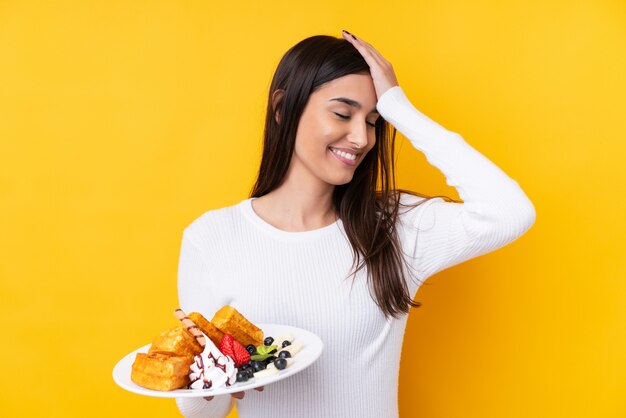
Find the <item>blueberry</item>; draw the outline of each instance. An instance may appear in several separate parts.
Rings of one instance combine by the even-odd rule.
[[[273,354],[277,352],[277,349],[273,349],[273,350],[269,352],[269,354]]]
[[[260,361],[255,361],[253,364],[253,365],[255,372],[258,372],[265,369],[266,368],[266,364],[264,362]]]
[[[246,382],[249,378],[248,373],[245,371],[239,371],[237,374],[236,382]]]
[[[292,357],[290,352],[288,351],[282,350],[284,351],[280,351],[280,353],[278,355],[279,358],[288,358]]]
[[[287,365],[287,360],[284,358],[278,358],[274,360],[274,364],[276,368],[280,370],[284,369]]]
[[[251,344],[249,344],[246,348],[246,349],[250,355],[252,355],[257,354],[257,350],[255,346]]]
[[[269,356],[269,357],[264,360],[264,361],[266,365],[274,361],[277,358],[274,356]]]
[[[286,341],[283,341],[282,346],[282,348],[286,348],[284,347],[291,345],[291,341],[290,343],[288,340],[284,340]]]
[[[264,345],[268,346],[272,345],[272,344],[274,341],[275,340],[271,337],[268,337],[264,339]]]
[[[252,379],[254,376],[254,368],[249,368],[244,371],[245,374],[247,375],[248,379]]]

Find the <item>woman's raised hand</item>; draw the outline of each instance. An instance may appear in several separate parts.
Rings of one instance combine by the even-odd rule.
[[[363,57],[369,66],[375,89],[378,99],[386,91],[392,87],[399,85],[391,63],[384,58],[373,46],[361,39],[356,37],[343,29],[342,33],[345,39],[349,41],[358,51]]]

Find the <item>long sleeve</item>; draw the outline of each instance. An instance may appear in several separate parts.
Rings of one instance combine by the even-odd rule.
[[[415,148],[424,154],[428,162],[437,168],[445,175],[447,184],[456,188],[463,203],[447,202],[439,198],[431,199],[406,215],[402,221],[408,227],[402,239],[422,280],[440,271],[470,259],[498,249],[520,237],[534,224],[536,216],[534,206],[518,184],[492,162],[472,147],[458,134],[444,128],[417,110],[408,99],[400,86],[395,86],[381,94],[376,107],[383,118],[390,123],[408,139]],[[404,194],[403,202],[418,202],[424,198]]]
[[[185,231],[182,241],[178,269],[178,283],[179,305],[183,311],[188,312],[196,311],[205,314],[214,313],[220,306],[211,306],[211,298],[205,297],[211,294],[207,278],[208,274],[202,254],[198,247],[194,244]],[[210,401],[200,398],[176,398],[176,403],[183,416],[190,418],[200,417],[219,418],[227,417],[235,403],[230,394],[215,397]]]

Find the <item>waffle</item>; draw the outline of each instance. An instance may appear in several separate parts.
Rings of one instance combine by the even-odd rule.
[[[218,347],[222,338],[224,333],[213,324],[207,320],[204,316],[197,312],[192,312],[187,315],[205,335]]]
[[[153,352],[151,353],[137,353],[131,372],[131,380],[141,386],[149,389],[161,391],[169,391],[187,386],[190,381],[188,376],[190,367],[193,362],[193,357],[179,356],[168,353],[163,353]]]
[[[154,339],[148,352],[149,353],[169,353],[180,356],[193,358],[202,352],[203,348],[189,332],[180,326],[177,326],[162,333]]]
[[[217,311],[211,321],[211,323],[221,331],[232,335],[234,339],[235,339],[245,347],[250,344],[257,346],[263,344],[263,331],[250,322],[232,306],[226,305]]]
[[[162,391],[169,391],[187,386],[190,381],[189,377],[190,367],[193,363],[195,357],[205,350],[191,333],[201,336],[197,329],[201,331],[218,347],[225,332],[231,334],[235,340],[245,346],[252,344],[256,346],[263,344],[263,331],[250,322],[233,307],[226,305],[217,311],[211,322],[207,321],[200,313],[192,312],[187,318],[181,309],[174,311],[183,322],[177,326],[161,333],[153,341],[147,353],[137,353],[131,372],[131,380],[140,386],[150,389]],[[182,324],[186,321],[187,325]]]

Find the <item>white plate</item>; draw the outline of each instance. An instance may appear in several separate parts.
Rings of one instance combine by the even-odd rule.
[[[170,391],[158,391],[142,387],[133,382],[130,377],[133,363],[138,352],[147,352],[151,344],[146,345],[128,354],[117,363],[113,370],[113,379],[120,387],[131,392],[148,396],[166,398],[184,398],[213,396],[248,390],[267,385],[279,381],[302,371],[318,359],[323,350],[323,341],[316,335],[303,329],[291,326],[274,324],[256,324],[264,332],[264,338],[268,336],[278,338],[283,334],[289,332],[295,337],[293,342],[300,341],[303,345],[301,350],[293,356],[294,362],[288,367],[272,375],[260,378],[253,378],[245,382],[239,382],[227,387],[204,389],[178,389]]]

